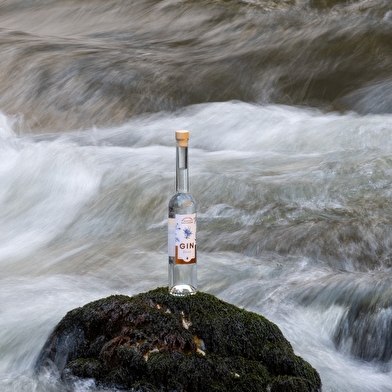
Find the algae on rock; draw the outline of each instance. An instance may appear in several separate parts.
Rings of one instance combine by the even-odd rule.
[[[190,297],[175,297],[168,294],[167,288],[160,288],[132,297],[117,295],[96,301],[71,311],[62,319],[44,345],[36,364],[37,371],[47,366],[55,366],[66,382],[74,377],[95,379],[97,386],[136,391],[218,392],[235,391],[307,392],[321,390],[321,382],[317,371],[303,359],[295,355],[291,346],[276,325],[259,315],[244,310],[220,300],[212,295],[200,292]]]

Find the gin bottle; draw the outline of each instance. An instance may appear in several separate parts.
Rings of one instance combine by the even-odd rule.
[[[196,203],[189,193],[188,152],[188,147],[189,131],[176,131],[176,194],[169,200],[168,217],[168,254],[169,258],[168,271],[169,290],[170,294],[178,296],[183,296],[195,294],[197,289],[196,237]]]

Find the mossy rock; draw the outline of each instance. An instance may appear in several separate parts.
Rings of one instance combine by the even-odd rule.
[[[71,311],[61,320],[44,345],[36,364],[37,370],[54,365],[66,381],[72,377],[95,378],[97,386],[143,392],[171,391],[181,392],[256,391],[321,391],[321,382],[318,373],[306,361],[295,355],[291,346],[277,326],[261,316],[226,303],[209,294],[200,292],[190,297],[175,297],[168,294],[167,287],[158,289],[130,297],[118,295],[96,301]]]

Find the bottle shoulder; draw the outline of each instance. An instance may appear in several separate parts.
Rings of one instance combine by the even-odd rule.
[[[190,194],[186,193],[176,193],[176,194],[172,196],[169,202],[169,212],[182,213],[196,213],[196,203],[194,199]]]

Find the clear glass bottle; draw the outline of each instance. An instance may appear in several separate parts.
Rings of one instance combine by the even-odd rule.
[[[176,131],[176,194],[169,200],[168,225],[168,249],[169,261],[168,270],[169,290],[170,294],[178,296],[183,296],[195,294],[197,290],[196,237],[196,203],[189,193],[188,152],[188,147],[189,131]]]

